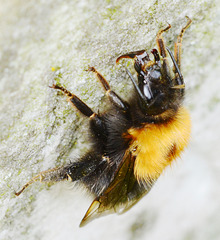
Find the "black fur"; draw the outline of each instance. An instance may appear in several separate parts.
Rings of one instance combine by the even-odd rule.
[[[81,158],[79,162],[75,162],[68,166],[68,173],[73,181],[78,180],[82,181],[86,185],[89,190],[97,196],[101,194],[107,188],[114,177],[116,171],[125,153],[129,146],[129,141],[122,137],[123,133],[127,133],[126,132],[131,126],[131,121],[126,117],[126,113],[113,107],[109,112],[98,117],[98,122],[93,119],[90,120],[90,136],[92,144],[92,150]]]

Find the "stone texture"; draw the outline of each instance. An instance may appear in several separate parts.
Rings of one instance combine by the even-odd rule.
[[[220,223],[219,209],[220,196],[219,189],[220,172],[219,155],[220,131],[220,83],[219,79],[220,61],[219,47],[220,31],[220,4],[211,0],[198,0],[194,1],[180,0],[175,1],[167,0],[160,1],[92,0],[71,1],[65,0],[30,1],[14,0],[6,1],[0,0],[0,168],[0,239],[55,239],[133,239],[170,240],[174,239],[193,240],[220,239],[219,221]],[[107,103],[102,90],[91,73],[85,71],[88,66],[95,66],[109,81],[112,87],[122,96],[127,97],[132,88],[122,65],[116,66],[114,61],[120,54],[135,50],[155,48],[155,36],[158,30],[169,22],[173,28],[164,35],[168,46],[172,49],[174,40],[185,22],[186,15],[192,18],[193,24],[184,36],[183,47],[182,70],[188,90],[186,103],[192,113],[193,129],[191,144],[181,159],[161,177],[149,195],[127,213],[121,216],[113,215],[98,219],[81,230],[78,225],[92,199],[81,189],[75,189],[70,183],[61,183],[51,186],[37,183],[28,188],[21,196],[15,197],[13,193],[35,174],[46,169],[61,165],[77,157],[88,148],[87,129],[87,120],[72,110],[63,97],[47,86],[57,80],[80,97],[95,110],[106,109]]]

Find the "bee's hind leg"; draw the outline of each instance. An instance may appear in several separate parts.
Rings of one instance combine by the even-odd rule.
[[[34,177],[28,182],[24,185],[20,191],[16,192],[15,193],[16,196],[19,196],[27,187],[33,183],[38,181],[43,182],[56,182],[64,180],[68,180],[69,177],[67,173],[65,168],[63,167],[58,167],[56,168],[50,169],[39,173],[39,174]]]
[[[76,162],[72,162],[64,166],[51,169],[41,172],[37,175],[34,177],[22,187],[20,191],[14,193],[17,197],[18,196],[28,187],[33,183],[38,181],[41,182],[53,183],[66,180],[71,182],[80,181],[86,185],[90,188],[88,185],[92,185],[95,183],[90,179],[91,173],[94,177],[96,174],[96,172],[102,172],[106,167],[106,161],[105,161],[98,155],[92,152],[89,152]]]

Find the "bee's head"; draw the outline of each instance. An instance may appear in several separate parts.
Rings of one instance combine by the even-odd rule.
[[[144,113],[149,114],[157,115],[164,111],[168,108],[175,103],[172,103],[172,97],[174,96],[174,92],[173,81],[169,74],[169,70],[164,68],[163,64],[161,64],[160,57],[157,50],[153,49],[151,52],[154,58],[155,59],[151,60],[148,53],[144,50],[128,53],[119,57],[116,61],[116,63],[123,58],[130,58],[134,60],[134,68],[137,73],[137,77],[138,79],[137,83],[133,76],[128,69],[126,69],[128,74],[132,81],[137,93],[141,108],[142,108]]]
[[[139,88],[144,96],[148,99],[148,101],[152,99],[154,96],[153,89],[157,86],[161,85],[162,81],[161,64],[159,55],[156,49],[153,49],[152,52],[154,56],[154,61],[152,61],[149,57],[148,53],[145,51],[140,52],[140,54],[135,56],[134,67],[138,76],[138,84]]]

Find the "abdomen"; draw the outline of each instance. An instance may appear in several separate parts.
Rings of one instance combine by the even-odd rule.
[[[188,143],[190,137],[191,125],[190,117],[188,112],[185,108],[181,107],[177,112],[175,116],[169,121],[164,123],[155,124],[151,124],[147,123],[141,128],[130,128],[128,132],[132,139],[130,149],[136,157],[134,168],[135,175],[139,181],[143,181],[156,180],[162,172],[166,166],[170,165],[175,158],[179,157],[181,153]]]

